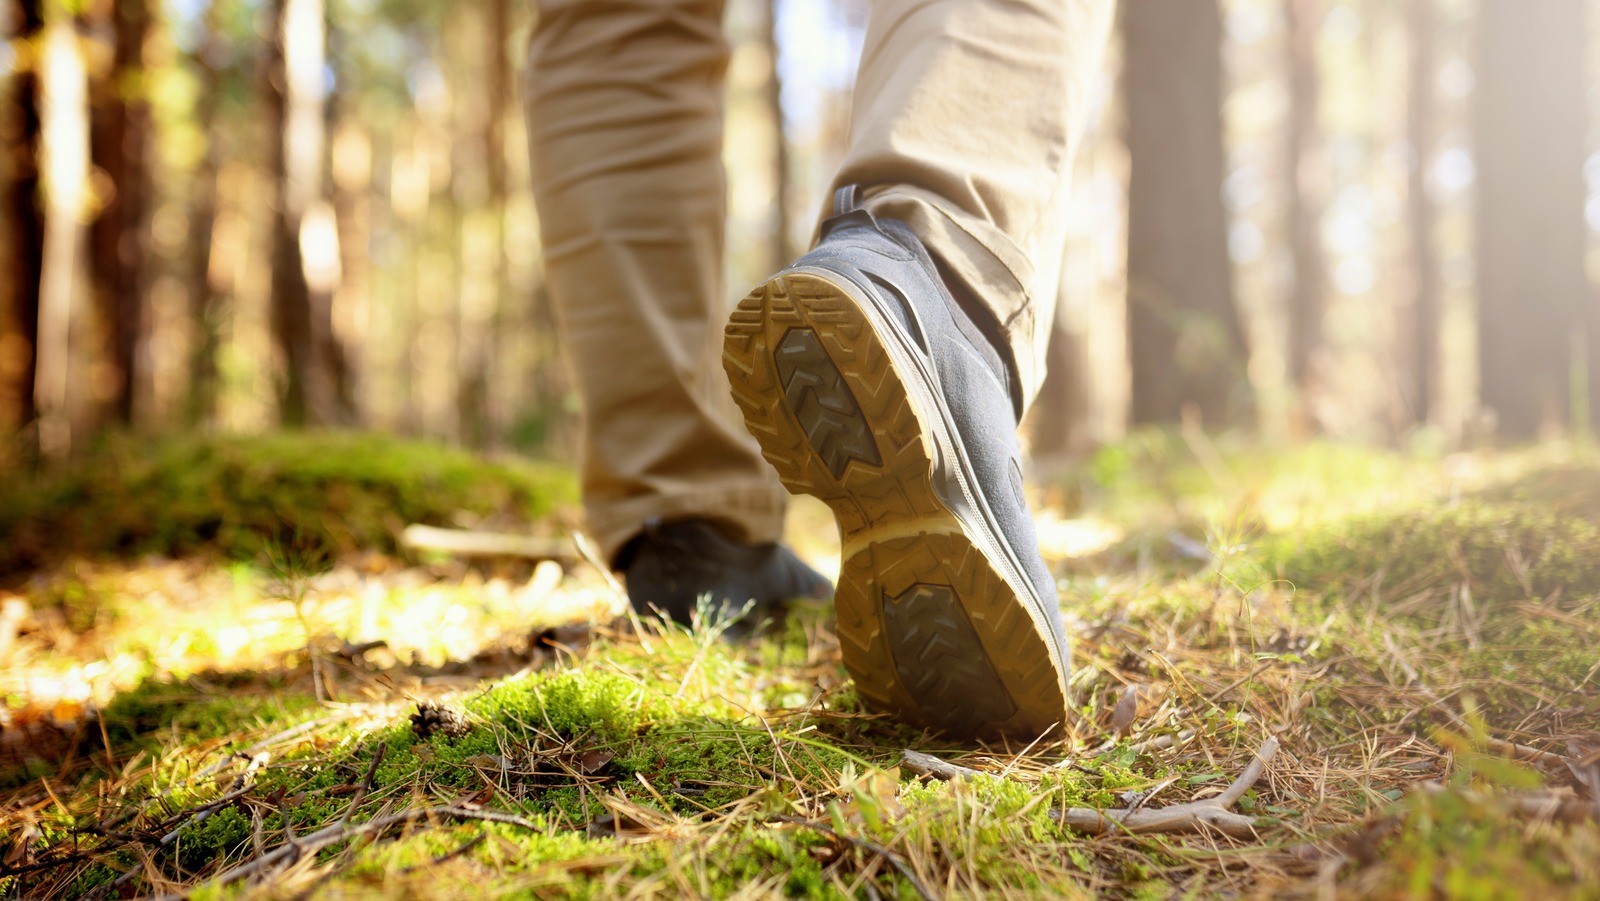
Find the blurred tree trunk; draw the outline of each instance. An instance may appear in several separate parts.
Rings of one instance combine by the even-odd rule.
[[[373,208],[373,148],[370,124],[363,120],[361,98],[369,86],[362,81],[361,69],[346,62],[355,55],[352,45],[361,39],[350,27],[340,27],[336,16],[329,20],[328,44],[337,74],[338,92],[329,99],[326,119],[333,124],[333,138],[330,144],[330,164],[333,226],[337,239],[337,277],[329,295],[329,349],[341,414],[353,422],[364,408],[370,374],[364,342],[372,330],[371,303]]]
[[[785,130],[785,116],[782,96],[783,84],[779,65],[780,47],[778,36],[778,21],[777,0],[764,0],[756,5],[762,15],[761,36],[769,67],[764,83],[764,99],[773,134],[772,176],[773,180],[773,227],[769,269],[774,273],[789,265],[796,255],[791,234],[792,207],[791,202],[790,150]]]
[[[1289,379],[1298,396],[1299,417],[1306,428],[1316,428],[1312,408],[1317,385],[1314,359],[1321,341],[1326,292],[1326,272],[1321,240],[1321,224],[1325,193],[1319,122],[1320,94],[1317,42],[1324,12],[1322,0],[1285,0],[1284,7],[1288,54],[1289,90],[1289,113],[1286,133],[1287,223],[1293,273],[1288,308],[1289,336],[1288,361]]]
[[[12,122],[6,124],[13,138],[6,143],[6,226],[4,235],[8,256],[5,270],[10,287],[9,297],[11,327],[18,339],[10,352],[20,356],[0,367],[0,373],[16,373],[9,389],[13,392],[17,426],[24,426],[36,420],[35,383],[45,227],[40,190],[40,73],[36,60],[20,66],[9,81]],[[16,7],[16,39],[19,45],[38,42],[44,25],[43,0],[20,0]]]
[[[516,406],[511,431],[513,444],[521,449],[545,453],[559,445],[572,430],[573,418],[564,405],[571,392],[566,369],[562,361],[554,308],[541,262],[529,270],[529,278],[520,291],[519,301],[525,304],[519,327],[528,340],[517,380],[524,389]],[[525,99],[520,107],[523,129],[531,135],[536,126],[531,105]],[[543,248],[528,248],[537,258]]]
[[[1128,324],[1132,374],[1132,422],[1173,422],[1191,409],[1209,426],[1239,421],[1249,408],[1244,333],[1235,306],[1221,186],[1224,177],[1220,11],[1215,0],[1142,0],[1123,4],[1124,78],[1130,163],[1128,239]]]
[[[273,136],[271,168],[276,185],[272,245],[272,320],[274,337],[283,356],[284,372],[279,394],[280,417],[286,426],[348,424],[354,419],[343,350],[333,333],[331,321],[331,284],[321,266],[308,266],[304,251],[308,246],[323,254],[331,250],[323,242],[336,242],[337,233],[323,199],[322,173],[325,141],[323,90],[325,47],[324,11],[321,0],[273,0],[271,7],[272,30],[268,40],[267,93],[268,124]],[[323,211],[308,231],[307,220],[315,206]]]
[[[206,136],[206,151],[194,176],[191,206],[191,238],[189,250],[190,316],[194,339],[188,370],[189,381],[185,407],[185,421],[192,426],[214,423],[218,412],[219,378],[217,357],[221,342],[220,316],[223,299],[220,272],[213,272],[213,243],[219,207],[218,180],[222,163],[224,134],[220,124],[223,77],[221,69],[226,48],[223,32],[225,0],[211,0],[204,18],[205,35],[194,54],[194,62],[201,79],[194,113]]]
[[[45,210],[36,360],[35,402],[38,416],[40,453],[47,458],[61,460],[72,450],[75,437],[85,427],[82,380],[72,378],[79,370],[83,336],[80,309],[83,239],[82,216],[89,202],[89,143],[88,73],[77,21],[59,7],[47,7],[53,12],[40,43],[42,52],[40,117],[41,123],[41,172]]]
[[[332,208],[338,243],[338,283],[331,296],[330,329],[336,383],[342,415],[352,418],[364,407],[360,399],[367,376],[361,342],[370,329],[372,218],[372,138],[357,114],[347,113],[347,103],[339,102],[333,118],[340,122],[333,146],[333,195]]]
[[[460,381],[458,387],[458,432],[464,444],[476,448],[486,448],[503,434],[505,417],[497,397],[498,374],[509,348],[505,332],[508,259],[505,250],[507,200],[509,196],[504,123],[513,102],[513,73],[505,42],[511,31],[510,0],[488,0],[482,30],[487,100],[481,121],[484,214],[488,217],[490,249],[488,272],[468,276],[483,279],[488,293],[487,322],[463,314]]]
[[[1433,237],[1437,213],[1428,188],[1428,165],[1434,153],[1436,46],[1438,23],[1433,0],[1410,0],[1409,23],[1411,54],[1409,72],[1407,132],[1411,153],[1408,181],[1408,217],[1414,285],[1409,329],[1411,341],[1410,380],[1409,391],[1413,424],[1427,425],[1433,414],[1433,401],[1439,361],[1440,322],[1438,262]]]
[[[1481,401],[1494,414],[1503,437],[1534,438],[1545,426],[1566,421],[1572,402],[1573,336],[1581,334],[1592,302],[1584,262],[1586,243],[1584,166],[1586,129],[1586,17],[1584,0],[1479,0],[1477,118],[1478,206],[1476,220]]]
[[[1055,300],[1057,307],[1046,351],[1046,375],[1029,415],[1030,456],[1037,460],[1063,461],[1092,448],[1089,425],[1090,405],[1087,335],[1082,316],[1070,301],[1064,281]]]
[[[91,122],[91,153],[94,164],[105,173],[112,190],[90,230],[90,267],[100,319],[105,325],[109,355],[116,379],[104,400],[106,416],[123,425],[133,424],[136,406],[150,397],[148,361],[143,359],[146,322],[144,309],[148,293],[149,224],[154,186],[152,171],[153,125],[147,94],[149,81],[143,62],[145,44],[152,27],[151,0],[118,0],[108,5],[109,30],[114,46],[112,67],[107,77],[98,81]]]
[[[490,50],[492,54],[490,131],[485,135],[489,146],[489,194],[495,218],[495,301],[492,330],[493,371],[489,375],[489,416],[495,445],[503,444],[511,427],[511,398],[520,395],[526,386],[516,385],[508,394],[507,376],[514,371],[512,360],[517,344],[508,331],[518,319],[513,312],[524,305],[513,301],[514,290],[507,244],[508,206],[511,195],[506,129],[508,121],[520,124],[515,78],[517,66],[505,39],[513,33],[512,0],[491,0],[491,33]]]

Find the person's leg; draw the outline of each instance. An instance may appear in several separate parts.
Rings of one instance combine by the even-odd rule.
[[[659,604],[682,620],[700,591],[721,592],[720,578],[737,605],[754,596],[764,604],[786,593],[815,594],[816,580],[803,578],[787,551],[770,546],[780,535],[786,498],[754,443],[729,420],[725,377],[716,363],[725,300],[722,274],[725,207],[722,157],[723,78],[730,51],[722,33],[722,0],[543,0],[531,41],[525,84],[535,202],[539,213],[548,289],[583,407],[582,490],[588,529],[608,559],[627,574],[630,595],[637,606]]]
[[[1070,165],[1090,104],[1114,12],[1115,0],[877,0],[872,8],[854,99],[849,147],[834,186],[861,185],[868,211],[907,223],[944,268],[973,294],[981,309],[973,319],[1007,349],[1017,376],[1014,401],[1026,408],[1040,387],[1059,278]]]
[[[843,660],[867,704],[946,732],[1034,737],[1064,723],[1069,656],[1052,575],[1043,564],[1021,484],[1016,424],[1038,387],[1062,244],[1061,216],[1074,133],[1109,24],[1111,0],[880,0],[872,12],[854,106],[852,133],[833,216],[823,222],[816,248],[742,300],[725,330],[724,362],[747,424],[788,488],[824,499],[839,520],[843,549],[836,605]]]
[[[721,0],[617,2],[613,0],[547,0],[541,6],[531,45],[526,87],[534,178],[548,286],[583,407],[584,449],[581,479],[589,529],[609,559],[650,519],[717,517],[748,542],[777,540],[786,501],[753,443],[723,416],[725,387],[716,363],[716,325],[723,316],[724,175],[722,161],[723,75],[730,51],[723,37]]]

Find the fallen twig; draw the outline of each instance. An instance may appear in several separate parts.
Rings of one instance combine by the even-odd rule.
[[[370,762],[366,774],[358,788],[353,799],[338,822],[340,826],[347,822],[351,816],[373,787],[376,772],[384,757],[386,752],[387,745],[379,744]],[[289,841],[293,842],[291,833]],[[287,829],[287,818],[285,824]]]
[[[1070,808],[1054,814],[1063,824],[1093,834],[1119,830],[1135,833],[1213,831],[1236,837],[1249,837],[1255,835],[1255,819],[1229,810],[1258,780],[1279,749],[1279,739],[1270,736],[1263,744],[1247,768],[1220,794],[1212,798],[1158,809],[1110,809]]]
[[[1571,823],[1598,817],[1594,807],[1569,789],[1559,789],[1488,795],[1469,788],[1452,787],[1429,781],[1416,785],[1417,791],[1429,795],[1456,794],[1475,804],[1485,805],[1493,803],[1503,803],[1513,815],[1534,818],[1545,818]]]
[[[1197,734],[1197,730],[1191,728],[1181,730],[1175,734],[1169,733],[1130,745],[1129,749],[1138,754],[1146,753],[1171,747],[1188,741]]]
[[[913,774],[948,781],[959,779],[969,779],[980,774],[980,771],[948,762],[927,754],[907,749],[902,752],[900,765]]]
[[[365,654],[376,649],[389,647],[387,641],[380,639],[354,643],[345,641],[342,647],[335,652],[337,656],[350,663],[354,663],[363,658]]]
[[[203,822],[225,806],[237,800],[252,791],[256,787],[252,777],[258,768],[266,763],[269,755],[263,752],[252,758],[246,770],[235,777],[229,791],[218,798],[199,807],[185,815],[177,825],[159,839],[157,847],[166,847],[176,840],[185,829]],[[119,890],[144,869],[144,860],[122,872],[112,883],[103,884],[82,897],[92,899],[100,898],[112,890]]]
[[[1190,740],[1197,734],[1197,730],[1192,728],[1179,731],[1175,734],[1171,733],[1164,734],[1129,745],[1127,749],[1136,754],[1144,754],[1173,747]],[[1098,756],[1116,747],[1118,737],[1114,735],[1089,751],[1091,756]],[[1072,767],[1078,764],[1077,760],[1067,759],[1051,765],[1048,769],[1060,769]]]
[[[231,752],[215,763],[183,779],[180,783],[157,796],[146,800],[131,810],[113,818],[99,827],[103,831],[109,832],[141,816],[153,805],[168,799],[182,787],[212,775],[231,763],[241,759],[250,761],[260,752],[276,744],[296,738],[319,727],[336,721],[337,717],[330,716],[307,721],[268,736],[243,749]],[[110,850],[99,848],[90,850]]]
[[[514,557],[536,560],[554,560],[560,562],[572,562],[574,558],[573,545],[567,538],[549,538],[503,533],[449,529],[413,524],[402,531],[401,542],[408,549],[440,552],[466,556]]]
[[[1518,758],[1552,766],[1560,766],[1566,764],[1567,758],[1561,755],[1505,740],[1491,738],[1486,741],[1487,748],[1514,758]]]

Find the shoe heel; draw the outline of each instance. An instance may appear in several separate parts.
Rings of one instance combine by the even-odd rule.
[[[1059,679],[1037,629],[1005,581],[963,534],[930,533],[873,543],[846,554],[836,590],[837,628],[846,665],[865,704],[951,736],[1040,735],[1060,725],[1064,708]]]
[[[789,272],[758,287],[739,302],[726,327],[723,360],[746,425],[790,492],[814,495],[832,508],[840,527],[843,561],[835,597],[843,659],[866,706],[954,736],[1038,736],[1060,724],[1065,709],[1060,675],[1029,609],[934,492],[932,441],[881,338],[859,302],[845,288],[810,272]]]
[[[736,402],[765,456],[789,491],[816,496],[833,508],[845,537],[881,524],[944,515],[930,484],[931,456],[924,430],[882,344],[857,302],[842,288],[821,277],[805,273],[792,273],[769,280],[739,302],[725,329],[723,360]]]

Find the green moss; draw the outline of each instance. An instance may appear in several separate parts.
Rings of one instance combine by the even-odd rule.
[[[1600,713],[1600,699],[1592,689],[1596,675],[1593,636],[1600,623],[1600,528],[1591,519],[1543,509],[1524,498],[1524,486],[1539,496],[1552,490],[1544,473],[1519,481],[1488,492],[1498,501],[1469,500],[1460,504],[1361,517],[1305,533],[1279,535],[1268,555],[1279,574],[1292,581],[1302,596],[1316,600],[1336,614],[1329,621],[1334,632],[1382,629],[1392,645],[1429,649],[1497,723],[1549,703],[1592,715]],[[1382,720],[1385,711],[1368,711],[1368,715]]]
[[[266,694],[245,694],[229,691],[229,683],[250,678],[246,675],[213,674],[210,679],[173,680],[151,676],[134,689],[118,694],[101,713],[107,736],[115,747],[131,742],[158,745],[171,734],[181,735],[185,741],[201,741],[233,734],[245,729],[271,730],[311,714],[316,708],[316,698],[289,692]]]
[[[850,755],[814,741],[776,739],[785,746],[781,761],[773,733],[740,717],[673,697],[668,687],[606,671],[582,670],[507,681],[467,704],[469,712],[487,726],[459,739],[432,738],[429,768],[441,782],[452,783],[468,774],[461,787],[477,784],[466,767],[507,754],[596,753],[605,759],[591,775],[603,791],[619,790],[640,804],[658,805],[663,798],[673,812],[693,816],[744,798],[776,781],[794,780],[831,785]],[[581,824],[595,811],[592,789],[579,788],[553,761],[533,774],[508,777],[537,785],[533,809],[549,811],[572,823]]]
[[[1498,720],[1505,716],[1517,716],[1551,703],[1575,715],[1600,716],[1600,692],[1594,688],[1600,671],[1592,634],[1565,622],[1535,618],[1539,615],[1533,612],[1521,623],[1504,623],[1492,640],[1461,651],[1461,672],[1466,692]]]
[[[469,711],[483,719],[526,730],[546,730],[565,739],[586,735],[601,743],[619,742],[636,734],[655,716],[669,713],[672,707],[661,694],[642,682],[617,673],[580,671],[559,674],[552,677],[505,682],[468,704]]]
[[[1473,496],[1477,499],[1492,504],[1509,504],[1561,516],[1579,518],[1600,524],[1600,467],[1589,465],[1566,464],[1539,468],[1513,479],[1476,491]]]
[[[0,482],[0,577],[35,569],[71,555],[105,556],[178,555],[212,552],[235,558],[251,558],[268,546],[294,547],[311,560],[365,548],[394,551],[399,530],[408,523],[448,524],[460,513],[531,522],[576,499],[573,479],[561,469],[524,461],[491,461],[438,445],[367,434],[330,432],[231,436],[185,436],[154,441],[112,440],[73,467],[35,479]]]
[[[78,876],[73,879],[65,895],[71,897],[85,897],[114,881],[118,874],[113,868],[101,863],[95,863],[85,868]],[[12,887],[0,883],[0,887],[9,891]],[[131,858],[131,854],[124,857]]]
[[[1465,505],[1359,517],[1303,536],[1280,536],[1275,552],[1280,574],[1301,588],[1323,596],[1381,596],[1396,602],[1424,593],[1438,596],[1465,586],[1479,607],[1503,607],[1521,600],[1547,598],[1558,592],[1567,599],[1600,595],[1600,528],[1587,520],[1517,506],[1471,503]]]
[[[187,870],[196,871],[206,867],[218,858],[230,854],[245,845],[250,837],[252,826],[249,816],[237,807],[228,806],[220,809],[203,821],[182,829],[174,843],[178,863]],[[281,823],[273,823],[276,831],[281,831]]]

